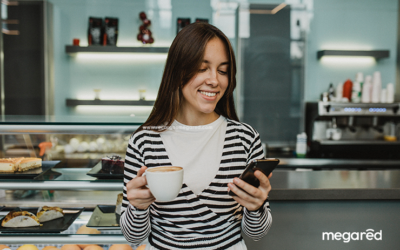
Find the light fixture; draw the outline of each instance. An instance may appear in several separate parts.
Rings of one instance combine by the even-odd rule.
[[[317,52],[317,58],[320,59],[327,56],[332,57],[340,56],[343,57],[372,57],[378,60],[380,59],[389,57],[391,51],[387,50],[321,50]]]
[[[376,61],[374,57],[366,56],[323,56],[320,60],[321,64],[329,65],[348,66],[356,66],[363,65],[365,66],[372,65],[376,64]]]

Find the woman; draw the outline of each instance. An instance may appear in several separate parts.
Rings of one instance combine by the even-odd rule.
[[[124,197],[120,223],[122,231],[128,241],[137,244],[148,238],[150,244],[145,249],[219,249],[242,250],[247,248],[241,236],[241,230],[254,240],[258,240],[268,232],[272,219],[267,198],[271,187],[268,179],[261,171],[256,171],[256,176],[260,181],[260,186],[256,188],[242,181],[237,178],[251,160],[264,158],[259,135],[250,125],[238,121],[233,102],[233,91],[236,85],[236,69],[234,53],[227,37],[217,27],[204,23],[194,23],[181,30],[171,45],[158,95],[153,109],[148,119],[130,138],[125,160]],[[178,196],[173,202],[157,202],[146,185],[146,178],[142,175],[147,168],[170,165],[184,167],[184,183]],[[238,196],[228,196],[229,189]]]

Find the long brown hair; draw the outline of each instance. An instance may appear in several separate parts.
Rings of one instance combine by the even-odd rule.
[[[229,59],[229,65],[228,70],[229,82],[228,87],[223,96],[216,105],[215,112],[228,118],[234,120],[239,121],[235,109],[233,96],[233,92],[236,86],[236,63],[233,50],[229,40],[219,29],[214,26],[207,23],[194,23],[187,26],[180,31],[174,40],[169,50],[167,59],[162,79],[156,100],[153,108],[146,122],[137,129],[135,133],[144,129],[149,129],[160,132],[164,131],[172,124],[176,117],[183,97],[182,89],[197,73],[202,63],[207,43],[214,38],[219,38],[225,45]]]

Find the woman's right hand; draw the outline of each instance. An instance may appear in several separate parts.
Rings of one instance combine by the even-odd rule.
[[[135,207],[139,209],[147,209],[155,200],[155,198],[150,191],[146,186],[147,185],[147,181],[146,176],[143,176],[143,174],[147,168],[146,166],[142,166],[138,172],[137,176],[130,181],[126,184],[127,192],[127,198],[131,204]]]

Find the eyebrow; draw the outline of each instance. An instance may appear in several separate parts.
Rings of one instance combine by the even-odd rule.
[[[220,65],[220,66],[223,65],[229,65],[229,62],[222,62]],[[203,60],[203,63],[205,63],[209,64],[210,62],[206,60]]]

